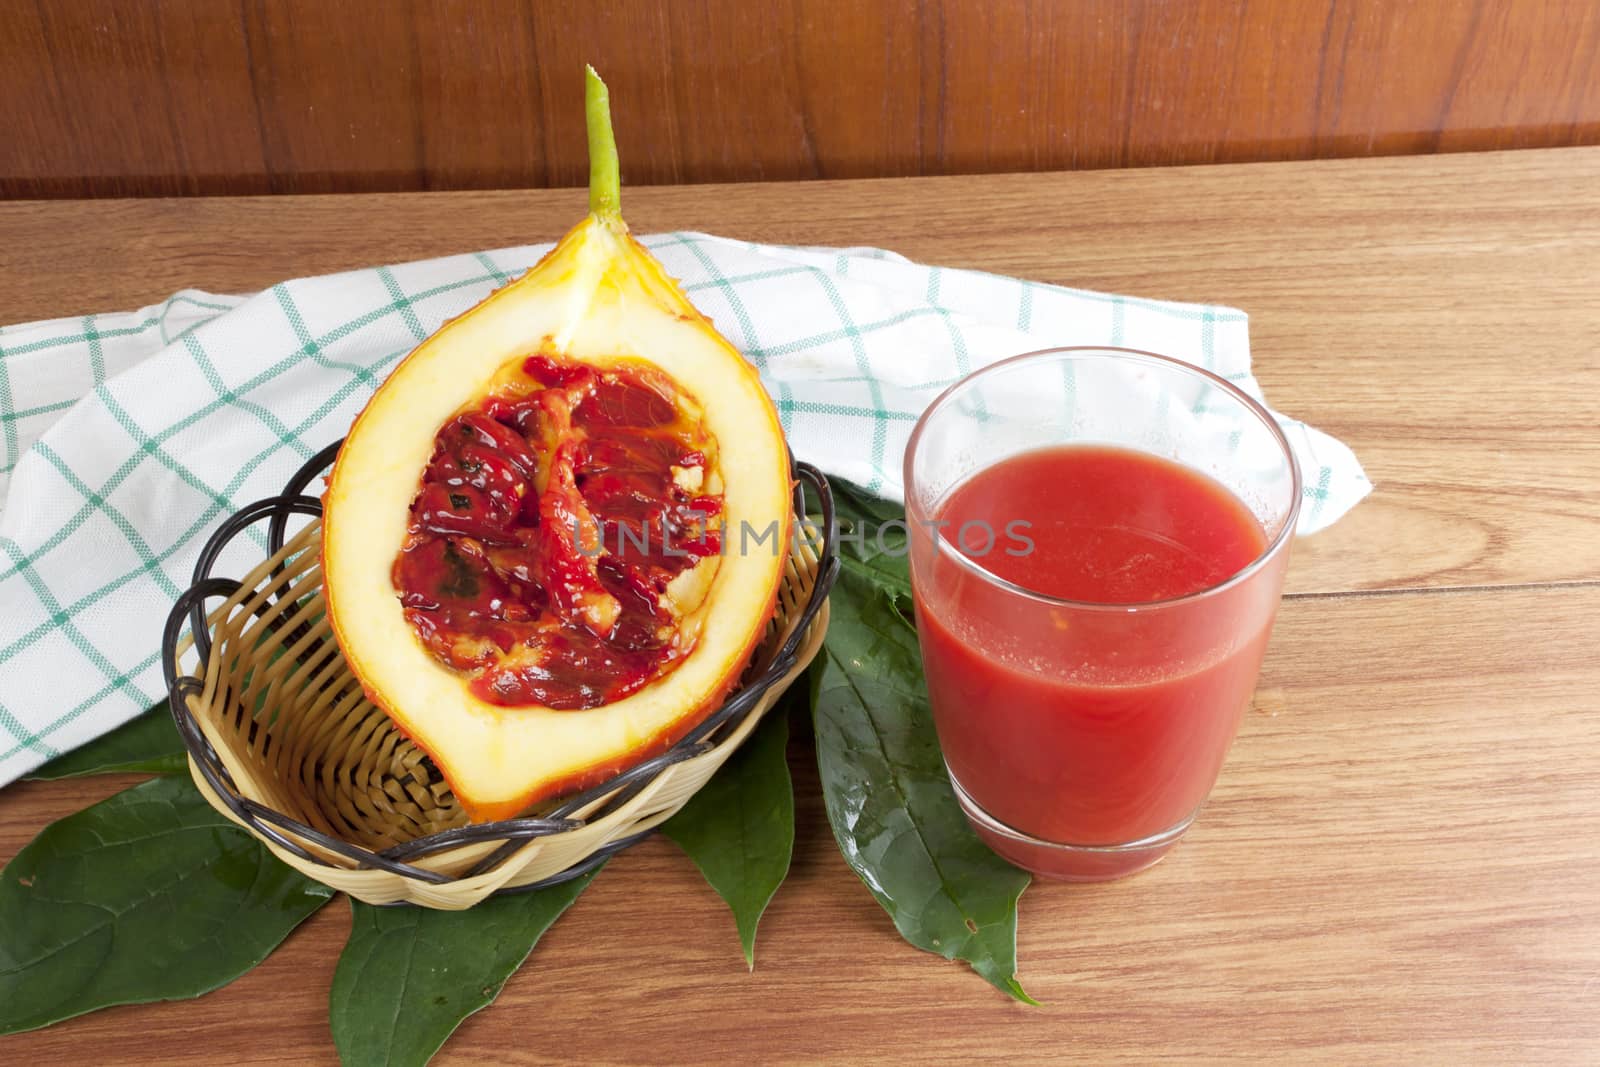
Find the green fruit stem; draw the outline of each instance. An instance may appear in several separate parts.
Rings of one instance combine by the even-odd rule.
[[[592,66],[587,66],[585,100],[590,173],[590,211],[601,220],[621,222],[619,161],[612,125],[607,87]]]

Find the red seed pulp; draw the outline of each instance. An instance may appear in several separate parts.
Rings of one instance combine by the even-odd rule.
[[[441,661],[469,675],[473,694],[494,704],[579,709],[615,702],[667,672],[691,650],[664,598],[671,580],[720,550],[721,495],[706,490],[716,446],[671,380],[652,367],[622,364],[605,368],[537,353],[515,375],[443,425],[411,508],[408,535],[391,573],[408,621],[426,647]]]

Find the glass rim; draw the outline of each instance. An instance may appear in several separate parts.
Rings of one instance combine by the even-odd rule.
[[[1017,354],[982,367],[947,387],[922,411],[908,439],[903,460],[904,485],[908,520],[915,509],[917,522],[926,518],[912,491],[912,471],[919,444],[931,418],[981,379],[1013,366],[1052,356],[1101,356],[1112,360],[1163,366],[1207,381],[1233,398],[1270,431],[1288,462],[1291,476],[1291,492],[1288,510],[1280,530],[1252,561],[1222,581],[1181,596],[1124,604],[1110,604],[1059,597],[1029,588],[999,576],[963,552],[936,527],[931,530],[935,551],[945,554],[973,575],[1010,593],[1044,604],[1082,611],[1133,613],[1164,609],[1204,600],[1242,584],[1265,567],[1292,540],[1302,504],[1303,484],[1299,462],[1281,426],[1262,403],[1225,378],[1185,360],[1143,350],[1109,346],[1057,346]]]

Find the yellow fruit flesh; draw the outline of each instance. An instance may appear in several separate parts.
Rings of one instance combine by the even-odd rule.
[[[358,419],[341,451],[325,499],[323,562],[328,611],[344,654],[369,695],[433,759],[474,821],[510,817],[542,799],[593,783],[670,744],[718,706],[766,629],[787,555],[792,520],[788,458],[775,412],[753,368],[723,339],[615,217],[589,216],[529,273],[435,333],[401,363]],[[532,353],[542,344],[566,357],[605,367],[618,360],[643,360],[664,372],[703,406],[703,427],[719,443],[725,534],[730,543],[702,600],[681,626],[697,636],[694,650],[665,675],[615,703],[579,711],[489,704],[468,692],[462,675],[428,654],[404,618],[390,570],[406,539],[409,509],[441,425],[492,387],[507,365]],[[746,528],[767,538],[740,537]]]

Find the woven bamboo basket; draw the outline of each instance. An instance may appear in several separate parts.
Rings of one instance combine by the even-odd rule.
[[[670,749],[591,789],[512,820],[472,825],[433,765],[364,694],[333,639],[323,605],[319,544],[321,502],[303,491],[331,463],[337,444],[307,462],[282,494],[247,507],[222,524],[202,551],[192,586],[175,603],[164,633],[164,662],[173,713],[188,751],[191,775],[215,809],[257,836],[277,857],[316,880],[371,904],[410,903],[449,911],[466,908],[493,894],[529,890],[579,876],[644,837],[673,815],[714,774],[818,652],[828,620],[826,597],[838,567],[831,497],[821,472],[796,463],[796,512],[804,535],[794,539],[772,621],[739,686],[719,709]],[[224,548],[252,525],[266,522],[269,556],[240,580],[210,574]],[[802,488],[813,489],[822,513],[815,522],[807,518]],[[291,517],[310,519],[289,537]]]

